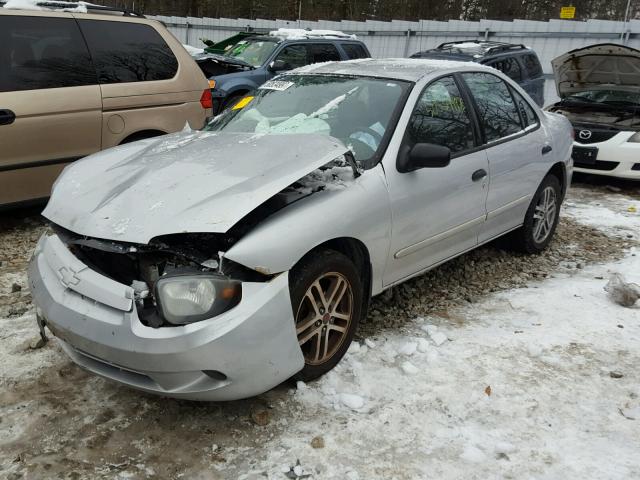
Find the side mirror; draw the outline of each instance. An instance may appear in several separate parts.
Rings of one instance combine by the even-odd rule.
[[[272,72],[278,72],[282,71],[291,70],[291,66],[286,62],[283,60],[276,59],[270,63],[269,68]]]
[[[410,172],[424,168],[441,168],[449,165],[451,157],[451,153],[450,148],[440,145],[425,143],[418,143],[411,147],[406,147],[406,151],[402,152],[398,159],[397,168],[399,172],[404,173]]]

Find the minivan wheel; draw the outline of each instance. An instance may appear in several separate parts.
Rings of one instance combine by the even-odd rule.
[[[553,175],[547,175],[544,179],[536,192],[526,213],[523,226],[511,234],[511,245],[517,250],[532,254],[539,253],[544,250],[551,241],[558,223],[561,200],[561,187],[558,178]]]
[[[330,250],[326,250],[312,254],[293,269],[290,275],[290,285],[292,305],[296,326],[297,338],[305,360],[304,368],[293,377],[299,380],[308,381],[319,377],[333,368],[348,350],[360,320],[362,305],[362,286],[359,274],[353,263],[343,254]]]

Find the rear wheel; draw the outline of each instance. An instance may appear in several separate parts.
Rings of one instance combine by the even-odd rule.
[[[297,338],[305,360],[305,366],[294,378],[306,381],[317,378],[332,369],[344,355],[348,349],[359,323],[362,307],[362,287],[359,274],[353,263],[343,254],[329,249],[311,255],[294,268],[290,277],[292,306],[296,324]]]
[[[557,226],[561,201],[561,187],[558,178],[553,175],[547,175],[536,192],[526,213],[523,226],[511,234],[511,244],[516,250],[532,254],[542,252],[551,241]]]

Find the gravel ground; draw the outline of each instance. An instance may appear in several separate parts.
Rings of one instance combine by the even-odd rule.
[[[233,478],[241,478],[268,457],[259,447],[275,437],[286,436],[288,421],[303,421],[308,412],[289,398],[291,385],[285,384],[254,399],[223,404],[201,404],[158,398],[126,389],[85,373],[70,363],[54,341],[40,349],[33,349],[37,335],[26,280],[25,267],[35,242],[46,227],[34,210],[15,212],[0,219],[0,356],[12,360],[0,366],[0,426],[0,478]],[[368,319],[359,332],[360,338],[379,337],[390,331],[409,330],[415,316],[437,315],[453,328],[465,320],[455,314],[455,309],[472,307],[490,293],[527,285],[534,281],[582,269],[589,264],[621,258],[625,249],[638,244],[638,234],[622,230],[616,234],[605,234],[594,228],[579,224],[564,215],[551,247],[537,257],[513,254],[495,245],[486,246],[406,283],[375,299]],[[640,199],[640,186],[630,183],[582,178],[569,193],[568,202],[597,205],[599,201],[622,192],[627,197]],[[326,421],[349,423],[344,415],[337,412]]]

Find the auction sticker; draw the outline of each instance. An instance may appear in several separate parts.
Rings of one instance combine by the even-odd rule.
[[[258,89],[263,89],[283,91],[294,85],[294,83],[285,81],[271,80],[258,87]]]

